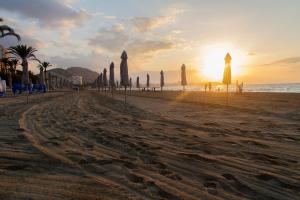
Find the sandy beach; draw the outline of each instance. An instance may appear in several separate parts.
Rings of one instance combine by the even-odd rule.
[[[28,105],[24,96],[0,99],[0,199],[164,199],[206,199],[278,199],[295,200],[300,199],[300,94],[260,93],[246,93],[242,95],[230,94],[227,101],[226,93],[180,92],[129,92],[125,108],[122,94],[115,93],[113,99],[110,93],[91,91],[80,92],[54,92],[30,97]]]

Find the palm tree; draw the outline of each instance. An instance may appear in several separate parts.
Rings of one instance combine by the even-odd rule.
[[[14,72],[14,64],[12,60],[9,60],[8,62],[9,70],[8,68],[9,74],[8,72],[9,76],[8,79],[9,79],[8,83],[9,81],[9,87],[12,89],[13,82],[12,84],[13,80],[12,82],[12,75]]]
[[[51,67],[52,65],[48,62],[40,62],[40,63],[39,67],[43,67],[44,71],[44,76],[47,87],[48,86],[47,83],[48,85],[47,72],[47,68]]]
[[[7,67],[9,63],[9,58],[5,57],[4,56],[1,60],[1,61],[3,65],[1,68],[1,72],[6,73],[7,71]]]
[[[22,45],[18,45],[14,47],[10,47],[7,52],[22,60],[22,64],[21,62],[23,72],[22,79],[22,83],[26,85],[28,89],[29,81],[28,62],[29,59],[34,60],[38,60],[34,54],[34,53],[38,50],[30,46]]]
[[[41,65],[38,65],[37,67],[40,71],[40,75],[39,76],[40,80],[40,84],[42,85],[46,84],[44,82],[44,69],[43,65],[39,64]]]
[[[16,68],[18,64],[18,60],[14,58],[12,59],[11,59],[8,61],[9,69],[8,68],[9,74],[9,85],[12,90],[13,85],[13,81],[12,77],[14,75],[15,77]]]
[[[12,28],[6,25],[1,25],[0,28],[0,38],[4,38],[3,37],[11,35],[11,36],[15,36],[18,40],[19,41],[21,40],[20,36],[17,34],[15,32]],[[2,20],[4,19],[0,18],[0,22],[4,21]]]
[[[13,65],[13,71],[12,71],[15,76],[16,72],[16,69],[19,62],[19,60],[15,58],[11,59],[11,61]]]

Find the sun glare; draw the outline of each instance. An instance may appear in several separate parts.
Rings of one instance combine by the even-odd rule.
[[[227,53],[231,53],[230,54],[232,58],[232,77],[233,79],[242,72],[240,66],[244,63],[245,59],[245,54],[235,48],[231,45],[225,44],[217,44],[219,45],[214,45],[208,46],[204,48],[201,51],[201,61],[199,71],[200,75],[207,81],[222,81],[224,68],[225,65],[224,58]]]

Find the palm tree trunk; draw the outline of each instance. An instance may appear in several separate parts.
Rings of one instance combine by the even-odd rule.
[[[43,68],[40,68],[40,84],[43,85],[45,84],[44,79],[44,73]]]
[[[12,73],[13,72],[9,71],[9,86],[12,90]]]
[[[29,78],[28,67],[28,63],[26,59],[23,59],[22,62],[23,73],[22,78],[22,83],[26,85],[28,88],[29,82]]]
[[[48,88],[47,77],[47,71],[48,70],[44,69],[44,77],[46,88]]]
[[[22,62],[23,73],[22,76],[22,82],[26,87],[26,95],[27,93],[26,97],[27,103],[28,105],[29,99],[29,77],[28,68],[28,64],[27,59],[23,59]]]

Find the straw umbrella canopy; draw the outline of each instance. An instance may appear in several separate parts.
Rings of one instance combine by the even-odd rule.
[[[183,87],[184,90],[186,85],[187,85],[186,72],[186,66],[183,64],[181,68],[181,84]]]
[[[114,72],[114,64],[113,61],[110,65],[110,71],[109,86],[113,89],[115,87],[115,83]]]
[[[227,86],[227,93],[228,91],[228,85],[231,84],[231,62],[232,58],[229,53],[227,53],[224,59],[225,61],[225,65],[223,77],[223,84],[226,84]]]
[[[163,70],[161,70],[160,75],[160,82],[161,92],[164,86],[164,74]]]
[[[150,77],[148,73],[147,75],[147,81],[146,86],[147,84],[147,90],[150,86]]]
[[[139,77],[137,77],[136,82],[136,88],[140,89],[138,88],[140,88],[140,84]]]

